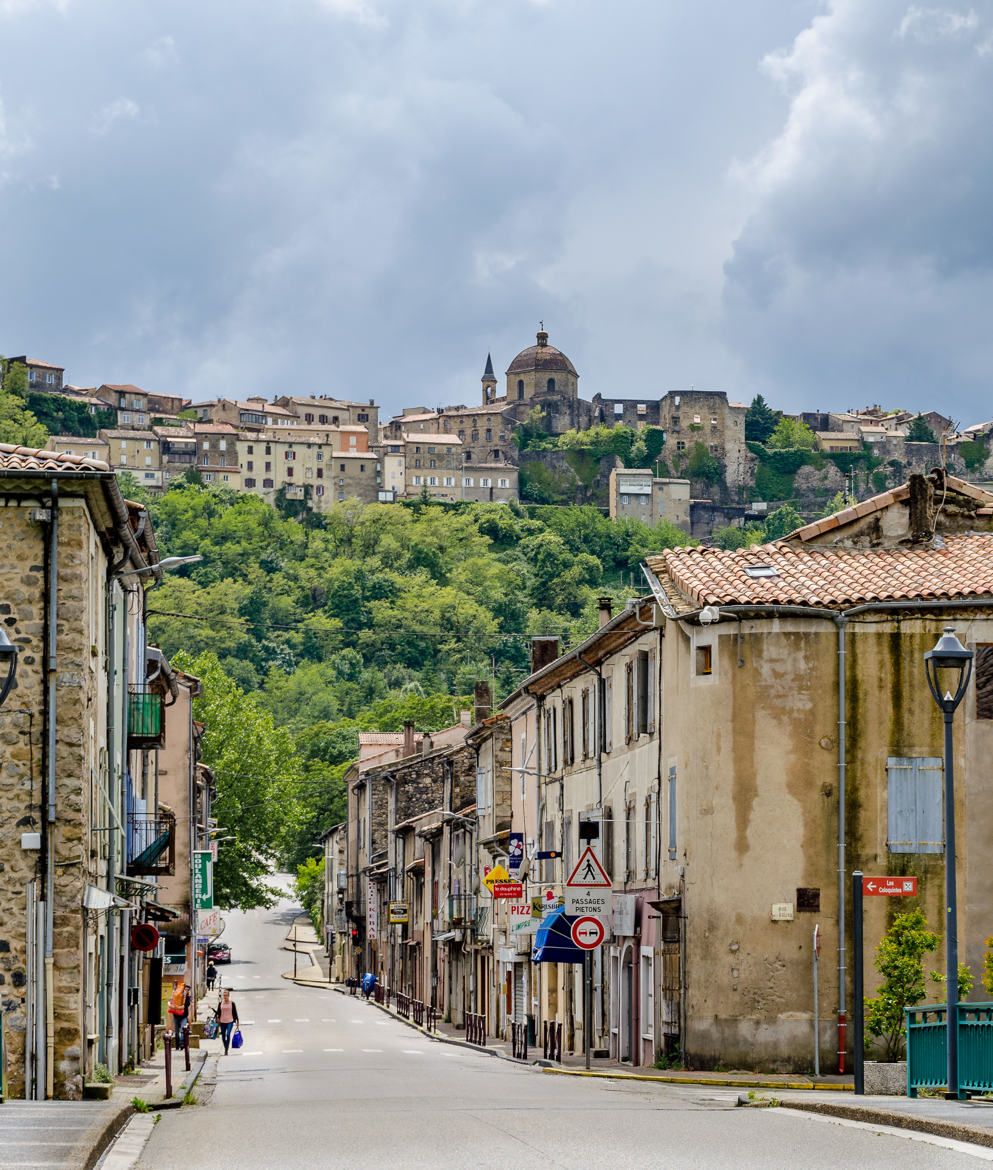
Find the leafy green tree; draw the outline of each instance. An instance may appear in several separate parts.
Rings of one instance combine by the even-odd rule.
[[[727,550],[736,550],[766,543],[766,534],[763,526],[740,527],[729,525],[714,530],[711,536],[711,541],[716,547]]]
[[[123,496],[127,500],[147,506],[151,503],[152,497],[145,487],[138,481],[132,472],[128,471],[117,472],[117,482]]]
[[[825,518],[845,509],[850,505],[850,500],[845,490],[840,489],[835,495],[828,500],[820,513],[818,518]]]
[[[769,542],[781,539],[803,525],[804,521],[797,510],[792,505],[787,503],[769,514],[764,525],[765,541]]]
[[[986,938],[986,945],[987,949],[984,955],[983,962],[982,982],[985,989],[989,995],[993,996],[993,936]]]
[[[818,441],[813,430],[802,421],[785,417],[780,417],[766,443],[770,450],[795,449],[814,450]]]
[[[933,431],[921,414],[913,418],[909,424],[906,437],[906,441],[911,442],[917,442],[936,443],[937,439]]]
[[[761,443],[765,443],[773,433],[780,417],[780,412],[775,411],[767,405],[762,395],[757,395],[752,401],[746,412],[745,421],[745,439]]]
[[[312,920],[315,930],[320,934],[322,929],[321,916],[325,875],[325,860],[310,857],[296,868],[295,889],[301,904]]]
[[[0,358],[0,370],[2,374],[0,381],[0,441],[32,448],[45,448],[49,437],[48,432],[27,407],[28,382],[26,368],[22,363],[12,363]]]
[[[116,419],[116,412],[109,408],[92,414],[86,404],[60,394],[29,392],[26,396],[26,405],[39,422],[51,434],[94,437],[99,429],[113,426]]]
[[[877,996],[865,999],[865,1025],[867,1034],[883,1039],[886,1059],[892,1061],[901,1059],[905,1042],[905,1009],[918,1005],[926,996],[926,982],[923,961],[925,955],[936,950],[939,942],[938,935],[929,929],[923,911],[916,909],[896,915],[891,926],[877,946],[874,964],[884,980],[877,988]]]
[[[298,794],[302,773],[301,762],[288,732],[275,726],[271,716],[225,674],[215,654],[205,653],[195,658],[182,651],[175,656],[174,665],[203,681],[203,695],[194,702],[195,717],[205,725],[202,743],[204,763],[212,770],[218,788],[212,811],[233,837],[220,848],[214,872],[215,895],[222,909],[249,909],[273,904],[279,892],[264,881],[278,862],[281,846],[299,814]]]

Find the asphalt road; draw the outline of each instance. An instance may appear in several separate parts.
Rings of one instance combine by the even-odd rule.
[[[840,1166],[908,1170],[955,1170],[991,1161],[993,1151],[777,1109],[735,1109],[737,1092],[696,1086],[676,1087],[558,1077],[429,1039],[384,1014],[372,1004],[320,988],[299,988],[281,977],[292,965],[292,955],[279,949],[298,909],[288,902],[274,910],[229,915],[225,938],[233,947],[234,963],[220,969],[223,984],[232,987],[246,1037],[243,1049],[218,1059],[216,1080],[206,1105],[163,1113],[138,1161],[143,1170],[189,1170],[201,1167],[273,1170],[327,1167],[430,1168],[609,1167],[737,1168],[836,1170]]]

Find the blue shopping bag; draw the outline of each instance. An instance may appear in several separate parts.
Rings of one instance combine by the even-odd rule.
[[[243,1044],[243,1038],[240,1029],[236,1028],[233,1034],[231,1042],[231,1046],[236,1049],[240,1049]]]

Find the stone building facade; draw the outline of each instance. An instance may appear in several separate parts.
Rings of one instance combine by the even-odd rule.
[[[8,1085],[11,1096],[77,1098],[98,1060],[114,1071],[148,1054],[157,1006],[151,967],[131,946],[131,927],[146,918],[150,889],[129,883],[129,864],[146,842],[130,815],[140,802],[155,809],[155,752],[161,727],[162,690],[148,682],[141,592],[157,575],[158,551],[143,509],[125,504],[108,465],[76,456],[0,445],[0,474],[5,486],[0,518],[7,556],[0,567],[5,629],[18,650],[17,682],[0,711],[0,793],[5,828],[0,833],[0,920],[4,923],[0,960]],[[129,986],[142,989],[136,1002],[128,993]]]

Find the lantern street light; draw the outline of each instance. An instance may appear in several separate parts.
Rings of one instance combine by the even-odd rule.
[[[944,725],[945,819],[946,957],[946,980],[947,1008],[946,1012],[947,1096],[954,1099],[959,1096],[957,1039],[958,1011],[958,957],[953,743],[952,728],[954,713],[964,696],[970,680],[974,655],[960,643],[952,627],[946,627],[935,648],[924,654],[927,682],[932,695],[943,715]]]
[[[18,649],[9,639],[5,630],[0,626],[0,673],[4,677],[0,687],[0,707],[6,699],[15,681]]]

